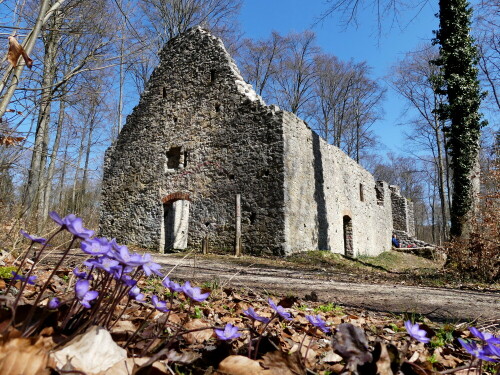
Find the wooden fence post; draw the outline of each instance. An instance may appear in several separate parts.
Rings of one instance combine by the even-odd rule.
[[[206,234],[204,238],[202,240],[202,254],[206,255],[207,253],[208,255],[208,234]]]
[[[236,194],[236,220],[235,241],[235,256],[241,256],[242,243],[241,242],[241,198],[240,194]]]

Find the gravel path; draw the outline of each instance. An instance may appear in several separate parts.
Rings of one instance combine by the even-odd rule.
[[[291,294],[302,298],[314,291],[317,295],[320,301],[337,303],[342,305],[396,313],[407,312],[421,313],[433,319],[460,320],[500,320],[500,292],[483,292],[455,289],[407,286],[403,285],[374,284],[339,281],[325,276],[324,271],[319,278],[319,272],[256,266],[240,266],[231,262],[224,263],[199,258],[193,259],[182,259],[177,256],[163,255],[157,255],[154,260],[161,264],[170,277],[200,281],[207,281],[218,280],[219,285],[263,290],[272,293]]]

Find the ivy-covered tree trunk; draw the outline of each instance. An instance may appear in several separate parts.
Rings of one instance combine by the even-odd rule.
[[[448,146],[450,151],[453,187],[450,234],[454,238],[467,238],[470,232],[476,197],[479,184],[478,154],[480,134],[480,129],[485,124],[481,120],[479,109],[482,96],[479,85],[477,64],[478,60],[477,50],[473,43],[473,39],[470,34],[470,28],[472,11],[467,0],[439,0],[439,18],[440,24],[434,43],[440,45],[440,57],[433,62],[441,68],[440,84],[437,90],[438,94],[446,95],[448,101],[438,109],[440,116],[446,123]]]

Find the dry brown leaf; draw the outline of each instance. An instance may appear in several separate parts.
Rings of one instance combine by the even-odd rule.
[[[339,355],[333,352],[333,350],[329,350],[322,359],[321,362],[328,363],[340,362],[342,361],[342,357]]]
[[[31,58],[27,55],[23,48],[13,36],[8,37],[9,42],[8,59],[14,69],[17,65],[18,59],[22,55],[25,62],[26,66],[31,69],[33,62]]]
[[[117,363],[127,359],[126,351],[118,346],[112,339],[110,334],[106,329],[95,326],[89,329],[86,333],[77,336],[64,347],[52,354],[57,364],[58,369],[65,368],[65,370],[76,370],[84,372],[90,375],[98,374],[111,368]]]
[[[213,336],[213,330],[210,328],[204,330],[196,331],[185,334],[183,336],[188,343],[191,344],[199,343],[203,343],[208,340]],[[200,319],[194,319],[187,322],[183,327],[187,330],[191,330],[203,328],[209,326],[209,324]]]
[[[147,363],[150,359],[149,357],[143,357],[141,358],[131,358],[127,359],[127,363],[130,363],[135,364],[136,368],[143,365]],[[155,369],[166,374],[171,374],[166,365],[161,361],[157,361],[153,363],[150,366]],[[108,374],[104,374],[102,375],[106,375]],[[153,372],[156,373],[158,372]]]
[[[197,359],[201,357],[201,354],[196,352],[184,350],[180,353],[174,350],[170,350],[166,355],[166,359],[170,362],[180,363],[185,364],[189,364],[197,360]]]
[[[477,370],[477,369],[474,365],[473,367],[460,370],[453,372],[453,375],[468,375],[475,374]]]
[[[133,333],[137,330],[137,326],[134,324],[129,320],[120,320],[112,327],[111,332],[112,333]]]
[[[16,137],[4,136],[0,136],[0,145],[2,145],[9,146],[14,145],[24,140],[26,138],[24,137]]]
[[[435,358],[438,363],[446,367],[453,368],[457,367],[458,364],[463,362],[462,360],[450,354],[443,354],[443,352],[442,348],[437,348],[433,353]]]
[[[393,372],[391,368],[391,359],[389,355],[389,353],[385,344],[383,343],[377,343],[377,345],[380,345],[380,356],[376,363],[377,369],[377,374],[380,375],[393,375]]]
[[[277,375],[301,375],[306,373],[305,367],[302,362],[301,355],[298,351],[290,355],[284,352],[278,351],[266,353],[261,361],[262,367],[269,370],[270,374]]]
[[[16,338],[6,341],[0,348],[0,374],[5,375],[47,375],[51,373],[50,368],[54,367],[52,362],[49,357],[49,350],[53,343],[51,339],[41,337],[33,343],[33,339],[23,338]]]
[[[274,373],[268,370],[263,369],[258,361],[250,359],[247,357],[237,355],[233,355],[226,358],[220,363],[218,368],[218,372],[222,374],[233,375],[273,375]]]
[[[409,358],[408,362],[412,363],[416,361],[419,357],[419,353],[418,352],[414,352],[410,359]]]

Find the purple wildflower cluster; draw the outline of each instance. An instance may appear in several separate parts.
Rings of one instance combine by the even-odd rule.
[[[142,303],[148,300],[137,284],[142,277],[162,277],[162,284],[170,293],[170,300],[161,300],[162,296],[152,295],[150,299],[152,307],[150,315],[157,310],[167,315],[160,325],[149,330],[147,334],[150,341],[145,350],[162,335],[167,332],[168,318],[174,307],[173,298],[180,292],[190,301],[185,320],[178,326],[174,335],[160,342],[168,347],[176,339],[188,331],[181,329],[189,318],[192,304],[204,302],[211,293],[203,293],[199,287],[195,287],[188,281],[181,285],[162,275],[160,265],[154,262],[150,254],[141,254],[130,252],[127,246],[119,245],[115,239],[110,240],[103,237],[93,237],[94,231],[84,228],[82,219],[71,214],[61,218],[56,212],[51,212],[50,216],[60,227],[59,231],[48,239],[36,237],[23,231],[19,232],[31,242],[30,248],[36,244],[43,246],[38,253],[30,270],[24,276],[19,273],[26,261],[27,251],[16,273],[12,271],[13,277],[6,294],[14,281],[21,281],[21,288],[14,303],[15,308],[23,291],[27,284],[35,284],[36,276],[30,275],[41,254],[55,235],[63,230],[73,234],[73,240],[41,289],[32,309],[29,313],[22,328],[25,335],[36,331],[37,325],[29,325],[37,305],[48,286],[51,279],[69,252],[74,241],[81,240],[80,248],[89,258],[83,262],[83,268],[74,268],[72,272],[76,280],[73,297],[63,301],[57,297],[49,298],[46,306],[47,310],[58,310],[63,303],[68,306],[63,315],[62,329],[74,329],[78,331],[77,327],[95,324],[111,327],[119,320],[131,302]],[[270,318],[260,315],[251,306],[242,313],[251,320],[248,355],[256,358],[260,342],[265,331],[272,321],[276,319],[292,320],[292,314],[269,298],[268,303],[273,312]],[[470,326],[469,331],[477,340],[458,340],[465,350],[474,357],[485,361],[500,362],[500,338]],[[214,328],[215,336],[220,340],[227,341],[239,338],[242,334],[237,326],[227,323],[224,328]],[[404,324],[409,335],[414,339],[425,344],[430,342],[426,330],[408,320]],[[311,325],[326,334],[331,333],[331,329],[320,315],[306,315],[306,319]],[[126,306],[117,314],[117,306],[123,299],[127,300]],[[127,343],[131,342],[144,327],[140,327],[132,336]]]
[[[485,361],[494,362],[500,362],[500,338],[493,336],[491,333],[479,331],[476,327],[470,327],[469,331],[482,342],[478,344],[476,341],[467,341],[459,338],[458,340],[465,350],[474,357],[478,358]]]
[[[49,300],[46,308],[53,310],[57,309],[63,304],[69,305],[69,309],[65,323],[76,326],[78,322],[72,321],[71,316],[78,316],[83,320],[87,320],[93,324],[101,324],[109,326],[116,320],[115,309],[119,302],[125,297],[140,302],[145,301],[145,296],[137,286],[137,282],[143,277],[157,276],[162,277],[161,266],[154,262],[150,254],[141,254],[130,252],[127,246],[119,245],[115,239],[110,240],[103,237],[93,237],[94,231],[84,227],[82,219],[72,214],[62,217],[55,212],[51,212],[50,216],[60,227],[56,234],[65,231],[73,235],[73,240],[63,255],[39,293],[39,298],[47,288],[51,279],[71,248],[75,240],[81,240],[80,248],[89,258],[83,262],[83,268],[74,268],[72,272],[76,280],[74,287],[74,297],[63,301],[55,297]],[[22,235],[31,241],[30,249],[35,244],[44,245],[35,258],[34,263],[38,262],[43,251],[54,236],[49,239],[35,237],[21,230]],[[21,280],[22,284],[21,293],[26,284],[34,284],[36,276],[31,276],[33,266],[25,277],[18,273],[25,263],[26,256],[22,262],[17,272],[13,273],[13,281]],[[161,309],[167,309],[155,296],[152,300],[153,305]],[[78,311],[82,309],[89,309],[86,315]],[[193,292],[196,297],[196,288],[190,288]],[[32,312],[28,317],[29,321],[33,316]],[[34,305],[40,302],[38,297]]]

